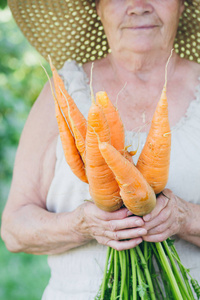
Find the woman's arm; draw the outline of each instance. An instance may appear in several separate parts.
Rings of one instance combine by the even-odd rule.
[[[200,216],[200,205],[194,204],[187,202],[173,194],[172,190],[166,189],[159,196],[157,199],[157,204],[153,211],[149,214],[143,217],[145,223],[144,228],[146,228],[148,232],[144,239],[145,240],[151,242],[159,242],[164,240],[171,236],[176,235],[181,238],[200,247],[200,224],[199,220]]]
[[[45,201],[50,183],[53,177],[56,158],[55,153],[56,145],[56,141],[58,133],[54,109],[54,105],[50,89],[47,83],[33,106],[27,120],[21,136],[16,156],[11,187],[7,203],[2,216],[1,234],[8,248],[12,251],[22,251],[28,246],[26,245],[22,246],[23,243],[28,244],[35,236],[30,233],[31,226],[37,228],[38,221],[34,222],[34,211],[36,210],[45,213],[46,206]],[[33,219],[31,213],[33,210]]]
[[[99,243],[113,247],[119,250],[131,248],[142,241],[141,235],[146,234],[146,229],[140,228],[145,223],[140,217],[128,216],[129,211],[125,208],[113,213],[105,212],[96,207],[93,203],[84,203],[72,212],[66,213],[56,213],[48,212],[46,208],[46,199],[49,187],[54,175],[56,156],[55,152],[58,133],[54,104],[48,84],[47,84],[32,109],[28,118],[21,137],[16,157],[11,188],[8,200],[2,216],[1,235],[8,249],[13,252],[17,252],[21,251],[29,253],[40,254],[54,254],[63,252],[86,243],[95,238]]]

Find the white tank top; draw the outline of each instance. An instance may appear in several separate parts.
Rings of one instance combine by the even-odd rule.
[[[87,244],[58,255],[49,255],[48,261],[51,271],[51,277],[43,295],[43,300],[94,300],[100,286],[103,274],[107,247],[100,245],[95,240]],[[200,84],[196,90],[196,97],[191,103],[186,114],[172,130],[172,143],[170,169],[167,187],[171,189],[176,195],[187,201],[200,204]],[[72,211],[86,200],[91,198],[89,192],[88,184],[81,182],[72,172],[65,160],[61,142],[58,136],[56,155],[57,159],[54,178],[51,184],[47,198],[47,209],[52,212],[68,212]],[[73,61],[71,62],[66,62],[60,73],[64,79],[67,90],[74,100],[82,113],[87,118],[88,111],[91,104],[90,97],[90,91],[88,79],[82,68]],[[175,244],[183,264],[191,270],[191,274],[200,282],[200,248],[193,245],[182,240],[176,240]],[[126,131],[126,145],[132,144],[135,150],[138,144],[138,135],[130,131]],[[142,131],[139,138],[139,148],[134,160],[136,162],[145,142],[147,134]]]

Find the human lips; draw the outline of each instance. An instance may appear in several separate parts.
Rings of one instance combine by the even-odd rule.
[[[158,27],[158,25],[146,24],[142,25],[137,25],[125,26],[124,29],[137,30],[144,30],[153,29]]]

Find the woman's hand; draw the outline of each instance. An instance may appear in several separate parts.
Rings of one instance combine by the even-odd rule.
[[[157,202],[156,206],[151,213],[143,217],[145,224],[143,227],[147,230],[147,235],[143,237],[144,240],[150,242],[160,242],[165,240],[169,237],[176,234],[183,235],[186,229],[190,209],[189,206],[190,204],[181,199],[175,195],[174,195],[172,191],[166,188],[157,198]]]
[[[93,203],[88,201],[79,207],[78,223],[75,229],[79,233],[80,239],[86,240],[96,239],[98,243],[111,247],[119,251],[132,248],[136,246],[143,241],[142,236],[147,234],[147,230],[141,226],[144,226],[144,221],[139,217],[131,215],[127,208],[123,208],[117,211],[113,212],[106,212],[100,209]]]

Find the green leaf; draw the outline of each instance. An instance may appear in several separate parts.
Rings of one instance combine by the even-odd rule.
[[[139,294],[140,297],[143,297],[147,291],[148,285],[147,284],[143,282],[142,284],[137,286],[137,290]]]
[[[174,245],[175,239],[168,238],[166,241],[169,247]]]

